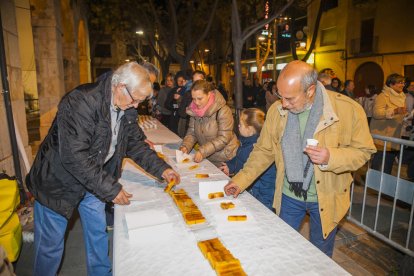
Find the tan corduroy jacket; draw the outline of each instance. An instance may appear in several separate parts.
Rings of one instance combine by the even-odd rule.
[[[403,125],[404,114],[394,114],[394,110],[399,107],[405,107],[405,97],[404,93],[398,94],[394,90],[387,86],[384,86],[383,91],[376,98],[374,103],[373,112],[373,116],[370,125],[371,133],[389,137],[401,138],[402,127]],[[393,150],[399,150],[400,146],[397,144],[387,143],[386,151]],[[383,150],[384,142],[380,140],[375,140],[375,144],[379,150]]]
[[[182,146],[186,147],[189,152],[197,142],[200,146],[199,151],[205,159],[206,158],[217,166],[221,165],[221,163],[232,159],[236,153],[239,145],[237,137],[234,132],[234,119],[230,108],[226,105],[226,101],[219,92],[215,91],[215,100],[211,107],[208,109],[203,117],[197,117],[190,108],[187,108],[187,114],[190,115],[189,128],[183,140]]]
[[[314,166],[315,180],[324,239],[328,235],[345,215],[350,205],[350,186],[353,180],[351,173],[361,167],[376,150],[368,126],[364,111],[358,103],[350,98],[338,93],[327,91],[318,84],[323,94],[324,107],[322,116],[313,137],[319,141],[319,146],[328,148],[330,153],[329,161],[326,167]],[[278,215],[280,211],[285,171],[281,142],[287,120],[288,111],[283,109],[280,100],[272,105],[266,117],[265,123],[257,143],[244,167],[232,180],[244,191],[271,163],[275,162],[277,167],[276,188],[273,205]]]

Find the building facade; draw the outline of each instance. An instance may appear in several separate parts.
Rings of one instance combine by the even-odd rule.
[[[318,32],[318,37],[314,51],[315,66],[319,72],[327,68],[332,69],[336,76],[342,80],[351,79],[355,81],[355,95],[363,95],[366,85],[374,85],[380,90],[387,76],[392,73],[398,73],[414,79],[414,36],[412,20],[412,16],[414,9],[414,0],[397,0],[393,1],[383,0],[327,0],[328,4],[322,16]],[[314,32],[314,24],[320,1],[312,1],[308,9],[308,18],[309,34]],[[308,38],[308,46],[310,42]]]

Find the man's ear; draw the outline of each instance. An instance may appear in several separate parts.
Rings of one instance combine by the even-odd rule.
[[[316,85],[314,84],[313,84],[307,89],[306,93],[309,98],[312,98],[315,94],[316,89]]]

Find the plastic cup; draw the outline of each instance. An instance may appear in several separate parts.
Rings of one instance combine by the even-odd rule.
[[[317,146],[319,142],[317,141],[319,140],[313,139],[307,139],[307,146]]]

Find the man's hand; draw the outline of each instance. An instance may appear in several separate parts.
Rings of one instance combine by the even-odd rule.
[[[194,156],[194,162],[198,163],[202,161],[203,159],[203,158],[202,154],[198,151],[197,151]]]
[[[229,169],[226,163],[224,162],[222,162],[220,167],[219,168],[220,170],[228,176],[229,176]]]
[[[111,201],[115,204],[122,205],[129,205],[130,203],[130,202],[129,198],[133,195],[127,192],[122,188],[116,197]]]
[[[147,139],[143,140],[146,142],[144,143],[147,143],[152,150],[155,150],[154,145],[154,143]]]
[[[237,185],[237,184],[231,181],[224,187],[224,190],[227,196],[231,195],[235,198],[240,194],[241,190]]]
[[[170,169],[166,169],[162,174],[162,178],[169,182],[173,180],[174,180],[176,185],[180,183],[180,175],[175,171],[169,168]]]
[[[178,149],[181,151],[186,154],[188,153],[188,151],[186,147],[182,146]]]
[[[313,146],[306,146],[305,150],[304,151],[309,157],[311,160],[313,164],[320,165],[327,165],[329,161],[330,155],[330,153],[328,149],[323,147]]]

